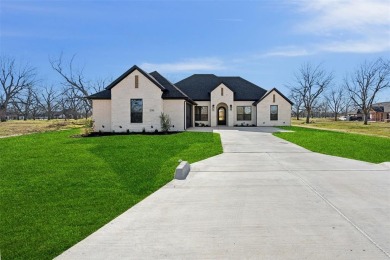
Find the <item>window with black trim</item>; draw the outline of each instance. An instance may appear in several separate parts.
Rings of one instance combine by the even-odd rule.
[[[131,109],[130,107],[131,113],[131,123],[142,123],[143,117],[143,100],[141,99],[131,99],[130,101]]]
[[[271,105],[270,108],[270,119],[271,121],[275,121],[278,120],[278,106],[276,105]]]
[[[237,121],[249,121],[251,120],[251,116],[252,108],[251,106],[237,106]]]
[[[195,121],[208,121],[208,106],[195,106]]]

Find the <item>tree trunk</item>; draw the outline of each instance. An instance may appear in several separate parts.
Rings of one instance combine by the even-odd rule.
[[[306,123],[309,124],[310,123],[310,119],[311,111],[309,110],[307,110]]]
[[[338,119],[337,115],[339,114],[335,113],[334,116],[335,121],[339,120]]]
[[[0,122],[5,122],[6,120],[6,107],[4,106],[0,106]]]
[[[299,109],[297,109],[296,112],[296,119],[299,120],[300,120],[299,115]]]
[[[364,113],[364,125],[368,125],[368,113]]]

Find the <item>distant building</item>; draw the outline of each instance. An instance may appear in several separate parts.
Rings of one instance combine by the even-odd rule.
[[[368,121],[377,122],[390,122],[390,102],[382,102],[374,104],[373,104],[369,112],[369,116]],[[351,121],[362,121],[364,117],[364,112],[360,109],[355,110],[357,111],[352,111],[348,113],[348,120]]]
[[[370,121],[379,121],[377,122],[384,121],[390,121],[390,102],[380,102],[382,103],[377,103],[372,105],[372,107],[370,111]]]

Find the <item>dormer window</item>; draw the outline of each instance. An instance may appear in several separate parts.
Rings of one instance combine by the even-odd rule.
[[[223,88],[221,88],[221,96],[225,95],[223,93]]]
[[[138,75],[135,75],[135,88],[138,88],[139,86],[139,80]]]

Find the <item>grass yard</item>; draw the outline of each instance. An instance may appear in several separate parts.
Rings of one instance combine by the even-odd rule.
[[[369,122],[368,125],[364,125],[363,122],[355,121],[336,121],[332,118],[314,118],[310,120],[314,122],[306,125],[304,117],[299,121],[293,118],[292,119],[292,125],[295,126],[305,127],[319,129],[331,130],[343,132],[355,133],[368,135],[372,135],[386,137],[390,137],[390,123],[378,122]]]
[[[312,151],[330,155],[338,156],[353,159],[375,163],[388,162],[390,161],[390,138],[364,135],[331,131],[322,130],[300,127],[282,127],[281,128],[294,131],[295,132],[284,132],[274,133],[274,135],[301,146]]]
[[[173,179],[174,170],[180,159],[195,162],[222,153],[219,134],[186,132],[169,135],[134,135],[79,138],[72,138],[71,135],[79,134],[79,129],[41,133],[0,139],[0,247],[2,259],[51,259],[87,236]]]
[[[20,135],[41,132],[61,130],[68,129],[76,128],[80,128],[84,126],[86,121],[85,119],[72,120],[55,119],[51,120],[11,120],[4,122],[0,122],[0,137],[5,136]]]

